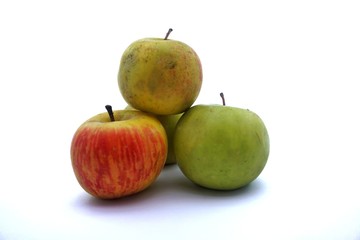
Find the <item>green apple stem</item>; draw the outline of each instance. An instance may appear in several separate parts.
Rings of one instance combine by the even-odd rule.
[[[173,30],[174,29],[170,28],[169,29],[164,39],[165,40],[167,40],[170,34]]]
[[[110,105],[106,105],[105,107],[109,115],[111,121],[115,121],[114,114],[113,113],[112,106]]]
[[[226,105],[225,102],[225,98],[223,92],[221,92],[220,95],[222,99],[222,103],[224,107]]]

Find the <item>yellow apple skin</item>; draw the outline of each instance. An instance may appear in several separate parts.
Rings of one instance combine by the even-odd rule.
[[[118,74],[118,83],[120,91],[123,97],[128,104],[141,111],[153,113],[159,115],[166,115],[182,113],[192,105],[198,97],[202,84],[202,68],[200,60],[195,51],[189,46],[182,42],[168,39],[152,38],[145,38],[133,42],[124,52],[121,58],[120,66]]]

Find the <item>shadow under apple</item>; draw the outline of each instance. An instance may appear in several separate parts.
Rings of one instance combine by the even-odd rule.
[[[241,195],[249,195],[254,194],[259,191],[263,187],[261,181],[258,179],[251,183],[241,188],[233,190],[216,190],[203,187],[196,184],[192,182],[183,175],[176,164],[171,166],[167,166],[163,171],[157,182],[153,184],[160,191],[164,192],[167,190],[171,192],[176,191],[181,192],[187,194],[199,195],[212,196],[217,197],[215,196],[224,197],[224,196],[235,197]]]
[[[204,188],[193,183],[183,175],[177,165],[167,165],[161,174],[154,184],[147,189],[139,193],[118,199],[112,200],[104,200],[95,198],[83,192],[74,202],[74,207],[93,214],[97,212],[103,214],[112,214],[122,212],[145,211],[154,211],[154,209],[175,208],[182,208],[186,209],[189,206],[195,206],[202,207],[205,200],[207,205],[211,204],[215,205],[224,204],[231,205],[245,203],[251,200],[259,199],[265,190],[265,185],[260,178],[246,186],[236,190],[226,191],[215,190]]]

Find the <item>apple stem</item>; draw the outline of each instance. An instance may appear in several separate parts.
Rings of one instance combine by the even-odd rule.
[[[111,121],[115,121],[114,114],[113,113],[112,106],[110,105],[106,105],[105,107],[109,115]]]
[[[174,29],[170,28],[169,29],[164,39],[165,40],[167,40],[170,34],[173,30]]]
[[[223,92],[221,92],[220,95],[221,99],[222,97],[222,102],[223,106],[227,105],[225,103],[225,98]]]

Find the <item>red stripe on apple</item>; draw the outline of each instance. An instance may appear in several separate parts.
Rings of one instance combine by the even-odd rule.
[[[155,181],[164,166],[167,154],[167,139],[165,131],[160,122],[154,116],[138,111],[130,110],[114,111],[114,116],[115,120],[111,121],[106,113],[100,114],[91,118],[81,125],[74,135],[71,147],[71,156],[73,168],[77,179],[82,187],[89,193],[94,196],[101,198],[116,198],[140,192],[149,186]]]

